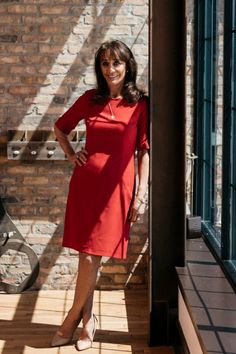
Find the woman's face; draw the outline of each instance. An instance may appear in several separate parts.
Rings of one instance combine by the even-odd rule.
[[[122,88],[124,84],[126,72],[126,63],[123,61],[117,56],[110,55],[110,52],[107,50],[101,57],[101,70],[110,90],[110,91],[119,89],[123,89]]]

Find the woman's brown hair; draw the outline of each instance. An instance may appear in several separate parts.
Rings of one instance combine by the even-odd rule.
[[[95,71],[97,83],[97,88],[94,96],[94,100],[99,103],[100,102],[104,102],[109,96],[110,92],[106,81],[102,73],[101,68],[101,61],[103,54],[107,51],[109,51],[110,55],[118,58],[126,63],[126,74],[125,78],[124,85],[122,92],[123,97],[130,103],[136,103],[140,98],[144,96],[144,92],[137,88],[136,84],[137,70],[137,64],[135,60],[132,52],[127,45],[122,42],[118,40],[113,40],[104,42],[97,51],[95,55]]]

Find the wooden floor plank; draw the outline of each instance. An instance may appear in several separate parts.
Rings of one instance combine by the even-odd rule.
[[[50,345],[51,338],[61,323],[72,303],[73,297],[73,291],[41,291],[37,292],[27,292],[23,294],[15,295],[0,293],[0,354],[9,354],[72,354],[77,352],[73,344],[58,348],[51,348]],[[149,348],[147,342],[148,314],[146,290],[124,291],[119,290],[109,291],[95,291],[94,304],[94,312],[97,316],[99,323],[92,349],[86,351],[87,354],[174,354],[173,348]],[[74,339],[78,338],[81,328],[79,327],[76,331]]]

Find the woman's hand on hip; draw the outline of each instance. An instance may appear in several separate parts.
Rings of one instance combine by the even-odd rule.
[[[72,155],[68,156],[68,159],[73,163],[76,165],[81,166],[85,165],[87,161],[87,157],[88,153],[85,149],[83,149],[77,152]]]
[[[139,215],[140,203],[135,199],[134,199],[133,203],[130,209],[130,212],[128,218],[130,221],[131,222],[135,222],[139,220],[139,216],[140,214]]]

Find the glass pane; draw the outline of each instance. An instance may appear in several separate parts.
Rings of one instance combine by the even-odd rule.
[[[212,160],[214,156],[212,149],[213,145],[211,144],[212,136],[212,128],[214,116],[215,103],[215,59],[216,61],[215,52],[215,23],[213,14],[214,12],[214,8],[212,0],[207,0],[205,4],[204,48],[204,69],[203,92],[204,107],[203,108],[203,149],[202,153],[203,161],[203,212],[202,214],[203,220],[211,225],[212,221],[213,189],[214,185],[212,183],[213,168],[214,164]]]
[[[221,221],[222,199],[222,140],[223,118],[223,48],[223,34],[224,5],[224,1],[220,0],[216,0],[216,38],[215,73],[215,116],[214,123],[212,127],[212,145],[214,153],[213,163],[214,163],[213,169],[214,173],[213,182],[213,199],[212,222],[213,226],[216,231],[216,235],[218,239],[220,238],[221,228]]]

